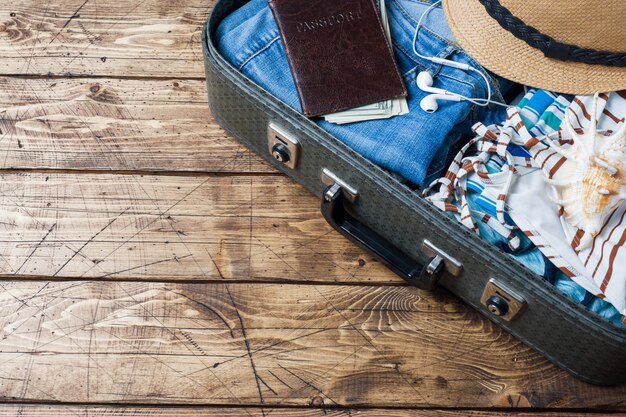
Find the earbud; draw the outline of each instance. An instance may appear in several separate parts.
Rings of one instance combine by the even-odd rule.
[[[432,87],[434,82],[431,74],[426,71],[422,71],[417,75],[416,81],[418,88],[423,91],[438,94],[446,94],[446,90],[441,89]]]
[[[438,105],[438,100],[459,102],[463,99],[458,95],[440,94],[429,94],[420,101],[420,105],[421,109],[428,113],[433,113],[438,110],[439,106]]]
[[[424,71],[419,73],[416,79],[416,83],[421,90],[432,94],[423,98],[419,106],[425,111],[429,113],[435,112],[438,108],[438,100],[454,101],[458,102],[463,101],[467,101],[478,106],[484,107],[490,104],[507,107],[506,104],[491,100],[492,97],[491,86],[487,77],[483,72],[467,64],[446,59],[434,56],[426,56],[419,53],[417,48],[417,44],[419,31],[425,18],[434,8],[440,4],[442,0],[436,0],[427,8],[421,16],[416,26],[413,38],[413,51],[416,56],[425,60],[441,65],[475,73],[483,79],[487,90],[487,98],[478,98],[468,97],[449,91],[433,87],[433,79],[431,73]]]
[[[453,101],[458,102],[462,100],[461,96],[450,92],[446,90],[433,87],[433,79],[430,73],[425,71],[421,71],[416,78],[417,85],[420,90],[431,93],[422,99],[420,103],[421,109],[428,113],[433,113],[438,110],[438,100]]]

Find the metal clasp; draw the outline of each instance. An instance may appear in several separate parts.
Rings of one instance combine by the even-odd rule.
[[[430,258],[439,259],[443,262],[445,270],[452,275],[456,277],[460,276],[463,271],[463,267],[462,263],[444,251],[440,249],[427,239],[423,241],[422,248],[423,252]]]
[[[352,203],[356,202],[359,196],[358,190],[348,184],[342,180],[332,172],[326,168],[323,168],[321,176],[321,179],[324,184],[328,186],[332,186],[336,185],[340,187],[344,194],[344,196],[348,201]]]
[[[270,122],[268,129],[268,149],[273,158],[287,167],[294,170],[297,166],[300,156],[301,148],[298,140],[291,134],[274,122]]]
[[[512,321],[522,313],[527,304],[524,298],[515,291],[511,289],[501,282],[493,278],[489,280],[481,298],[481,303],[486,306],[491,313],[507,321]]]

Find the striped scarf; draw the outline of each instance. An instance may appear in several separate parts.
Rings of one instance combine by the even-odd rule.
[[[427,199],[440,209],[450,212],[465,226],[478,233],[477,221],[485,223],[506,239],[511,249],[516,250],[520,245],[519,233],[526,235],[558,269],[586,290],[614,305],[621,314],[626,314],[626,252],[626,203],[615,210],[589,248],[575,252],[583,232],[571,226],[563,215],[563,210],[549,198],[553,193],[545,178],[558,179],[567,174],[564,169],[568,161],[551,147],[548,141],[552,140],[561,147],[566,148],[572,144],[572,139],[559,127],[567,109],[575,131],[587,131],[590,125],[591,96],[576,96],[571,103],[566,98],[542,91],[531,90],[517,106],[509,108],[507,120],[501,125],[485,126],[479,123],[473,127],[477,135],[459,152],[445,176],[433,182],[424,192]],[[620,128],[626,115],[626,91],[601,95],[598,111],[598,129],[602,131],[615,131]],[[487,214],[483,214],[471,208],[467,196],[469,191],[480,194],[476,201]]]

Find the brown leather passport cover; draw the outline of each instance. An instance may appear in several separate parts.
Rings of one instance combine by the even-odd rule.
[[[268,2],[277,23],[290,67],[298,92],[304,114],[310,117],[323,115],[407,95],[406,91],[381,24],[374,0],[269,0]]]

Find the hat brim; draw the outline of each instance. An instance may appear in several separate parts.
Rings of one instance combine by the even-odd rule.
[[[484,67],[498,75],[518,83],[555,92],[573,94],[588,94],[622,90],[626,89],[626,67],[613,67],[561,61],[545,57],[541,51],[530,46],[500,26],[498,22],[489,15],[483,5],[477,0],[443,0],[444,12],[452,33],[461,47]]]

